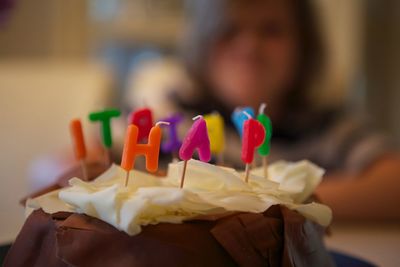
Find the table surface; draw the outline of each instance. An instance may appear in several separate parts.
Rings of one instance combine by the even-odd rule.
[[[342,252],[368,261],[382,267],[394,267],[400,266],[400,222],[396,223],[391,223],[388,222],[384,223],[337,223],[332,226],[332,235],[326,238],[326,243],[328,248],[334,250]]]

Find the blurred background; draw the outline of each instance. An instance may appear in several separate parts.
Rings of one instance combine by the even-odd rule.
[[[59,151],[69,151],[68,121],[73,117],[86,117],[89,111],[108,106],[121,106],[126,100],[123,96],[129,91],[135,91],[136,87],[157,86],[157,80],[168,82],[173,75],[180,75],[178,71],[173,71],[186,24],[187,16],[185,9],[188,3],[181,0],[19,0],[11,2],[12,8],[5,14],[0,14],[0,166],[1,173],[0,194],[0,242],[8,242],[14,239],[24,220],[23,210],[17,202],[34,188],[31,179],[39,179],[50,173],[40,173],[41,156]],[[356,112],[364,112],[381,129],[391,134],[396,142],[400,144],[400,125],[397,120],[400,115],[400,1],[382,0],[315,0],[328,50],[328,67],[319,85],[325,89],[314,100],[328,105],[342,101]],[[141,83],[132,82],[133,76],[138,75],[138,71],[147,61],[163,57],[170,58],[170,68],[162,68]]]

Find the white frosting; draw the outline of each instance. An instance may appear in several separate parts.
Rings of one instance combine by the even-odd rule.
[[[221,167],[190,159],[188,163],[184,189],[179,189],[180,179],[183,167],[183,162],[170,164],[167,176],[162,178],[134,170],[131,173],[128,187],[124,186],[126,172],[115,164],[107,171],[92,182],[85,182],[77,178],[69,180],[70,187],[52,192],[31,200],[27,201],[27,214],[35,209],[42,208],[45,212],[52,213],[59,211],[69,211],[86,214],[100,219],[131,235],[138,234],[141,230],[141,226],[163,222],[178,223],[203,215],[214,215],[229,212],[263,212],[273,205],[281,204],[324,226],[328,226],[333,215],[329,207],[318,203],[301,204],[309,198],[316,187],[321,181],[324,171],[315,165],[307,161],[291,163],[281,161],[270,165],[268,169],[269,179],[263,178],[263,169],[255,169],[250,175],[249,183],[244,183],[243,174],[232,169]]]

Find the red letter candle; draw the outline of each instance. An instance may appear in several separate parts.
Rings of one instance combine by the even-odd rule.
[[[137,126],[139,130],[138,136],[138,140],[139,142],[147,139],[152,128],[153,124],[153,119],[152,112],[151,110],[147,108],[143,108],[131,113],[129,123]]]
[[[254,158],[254,153],[256,148],[263,144],[265,136],[265,130],[262,124],[256,120],[254,119],[250,119],[246,121],[245,121],[243,130],[242,147],[242,152],[241,157],[243,161],[247,164],[253,163],[252,162]]]
[[[249,119],[244,122],[243,130],[242,145],[242,151],[241,156],[242,160],[246,165],[246,182],[248,181],[249,171],[249,167],[252,162],[254,158],[255,149],[260,146],[264,142],[265,136],[265,129],[261,123],[254,119],[253,120],[249,114]]]

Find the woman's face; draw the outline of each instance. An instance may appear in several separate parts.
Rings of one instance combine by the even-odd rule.
[[[294,79],[298,60],[298,34],[293,11],[289,0],[246,0],[234,5],[227,12],[227,18],[221,35],[211,49],[207,71],[208,78],[215,91],[216,96],[230,107],[246,105],[256,107],[263,102],[271,104],[280,102]]]

